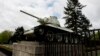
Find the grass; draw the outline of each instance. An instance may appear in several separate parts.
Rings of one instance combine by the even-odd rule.
[[[12,52],[12,49],[9,47],[5,45],[0,45],[0,48],[4,49],[8,51]]]

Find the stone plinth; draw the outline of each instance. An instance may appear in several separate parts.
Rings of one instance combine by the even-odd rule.
[[[40,55],[45,56],[43,55],[44,53],[44,49],[43,45],[42,45],[37,42],[29,42],[23,41],[19,43],[14,43],[13,46],[13,56],[35,56]]]

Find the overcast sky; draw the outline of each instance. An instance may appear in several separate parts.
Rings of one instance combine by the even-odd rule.
[[[36,19],[20,12],[20,10],[23,10],[30,13],[42,18],[45,17],[53,16],[57,16],[59,21],[60,21],[61,26],[64,26],[64,20],[61,18],[64,17],[64,13],[62,12],[64,12],[64,8],[62,8],[66,6],[66,4],[67,0],[0,0],[0,32],[6,30],[13,30],[19,26],[23,26],[25,29],[29,29],[33,27],[38,25],[39,24]],[[93,25],[92,29],[93,28],[100,28],[100,7],[99,3],[100,5],[100,0],[79,0],[83,5],[87,5],[84,9],[83,7],[83,12],[88,19],[90,20]]]

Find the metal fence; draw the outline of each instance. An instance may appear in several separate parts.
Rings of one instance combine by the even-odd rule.
[[[46,42],[45,45],[45,54],[44,52],[45,56],[100,56],[100,29],[94,29],[96,30],[92,30],[79,32],[76,34],[71,33],[57,34],[48,34],[48,40],[50,40],[50,42]]]

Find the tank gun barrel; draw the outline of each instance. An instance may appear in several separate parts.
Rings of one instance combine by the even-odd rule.
[[[28,13],[22,10],[20,10],[20,12],[24,13],[35,18],[39,20],[40,18],[31,14]]]

